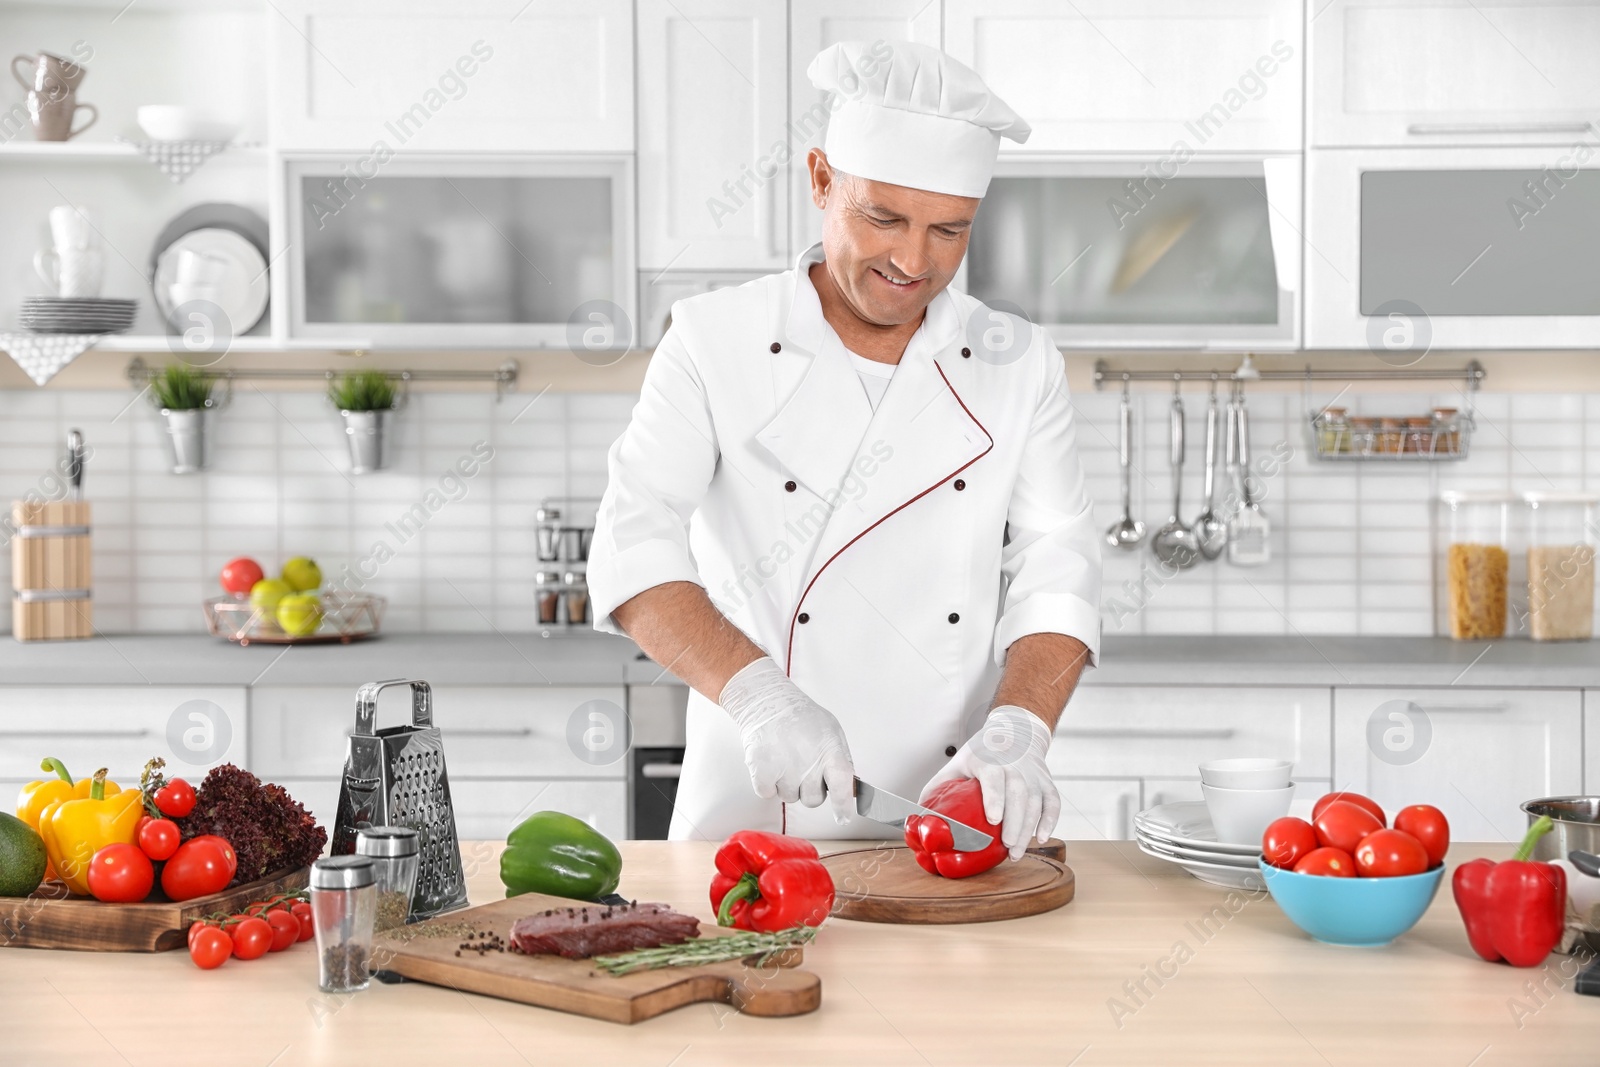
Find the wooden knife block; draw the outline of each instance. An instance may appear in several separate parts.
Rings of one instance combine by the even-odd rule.
[[[12,540],[13,636],[21,641],[89,638],[92,634],[90,504],[82,501],[38,502],[15,501],[12,506],[12,523],[15,529]]]

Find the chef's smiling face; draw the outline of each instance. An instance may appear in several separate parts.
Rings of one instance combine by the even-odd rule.
[[[874,326],[895,326],[917,322],[932,299],[948,285],[965,253],[979,199],[942,194],[864,179],[832,170],[820,149],[808,154],[814,203],[824,211],[823,247],[828,275],[854,314]]]

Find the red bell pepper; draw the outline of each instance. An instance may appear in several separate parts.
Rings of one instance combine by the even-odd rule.
[[[980,851],[964,852],[956,850],[948,822],[935,817],[922,815],[911,816],[906,820],[905,839],[919,865],[929,872],[948,878],[968,877],[993,868],[1006,858],[1008,850],[1000,841],[1000,826],[988,822],[985,814],[980,783],[975,779],[958,779],[942,783],[929,794],[924,806],[947,815],[964,824],[993,836],[991,844]]]
[[[719,925],[761,932],[776,932],[800,925],[819,926],[831,911],[835,893],[832,877],[812,844],[800,838],[759,831],[739,831],[728,838],[715,854],[716,873],[710,887],[710,903],[717,912]]]
[[[1515,967],[1537,967],[1559,943],[1563,935],[1567,896],[1566,871],[1553,863],[1527,861],[1538,840],[1554,826],[1549,817],[1542,817],[1533,824],[1511,860],[1499,863],[1479,858],[1459,865],[1452,879],[1453,895],[1463,918],[1471,947],[1481,958],[1493,962],[1504,960]]]

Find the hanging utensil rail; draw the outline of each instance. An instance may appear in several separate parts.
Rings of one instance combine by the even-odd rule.
[[[1359,369],[1316,369],[1308,365],[1302,370],[1257,370],[1251,366],[1241,374],[1239,370],[1115,370],[1103,359],[1094,364],[1093,379],[1097,391],[1109,382],[1140,381],[1160,381],[1169,383],[1187,380],[1207,381],[1220,380],[1242,383],[1257,381],[1303,381],[1326,380],[1348,381],[1403,380],[1442,380],[1465,381],[1471,390],[1478,390],[1486,376],[1486,370],[1478,360],[1472,360],[1463,368],[1397,368],[1393,370]]]

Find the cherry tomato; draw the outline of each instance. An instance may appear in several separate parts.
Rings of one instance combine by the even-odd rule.
[[[187,943],[192,948],[197,938],[197,935],[210,924],[203,920],[196,920],[191,925],[187,934]]]
[[[1320,845],[1336,848],[1349,854],[1369,834],[1382,828],[1382,823],[1368,810],[1351,802],[1336,801],[1326,806],[1314,817],[1313,822]]]
[[[197,922],[191,929],[189,949],[192,961],[201,969],[213,969],[220,966],[233,954],[234,946],[229,936],[217,927]]]
[[[1347,851],[1331,847],[1319,847],[1300,859],[1293,869],[1295,873],[1311,875],[1341,877],[1356,877],[1355,861]]]
[[[140,823],[136,833],[136,840],[141,851],[151,860],[160,861],[170,859],[180,846],[181,836],[178,826],[169,819],[157,819],[145,817]]]
[[[154,869],[149,858],[133,844],[115,843],[103,847],[95,852],[90,862],[87,879],[91,894],[98,900],[116,903],[133,903],[142,901],[149,895],[154,883]]]
[[[1379,829],[1362,840],[1353,853],[1358,874],[1363,877],[1393,877],[1420,874],[1429,868],[1428,852],[1419,840],[1408,833],[1395,829]]]
[[[247,596],[256,582],[262,581],[265,573],[257,562],[247,557],[240,557],[231,560],[224,565],[220,573],[220,583],[224,590],[236,596]]]
[[[1262,844],[1263,858],[1272,866],[1291,870],[1299,860],[1317,848],[1319,843],[1316,833],[1311,824],[1297,817],[1287,816],[1276,820],[1268,826],[1263,836]]]
[[[302,901],[297,901],[291,905],[291,912],[301,924],[298,940],[303,942],[313,938],[315,933],[313,914],[309,903]]]
[[[275,909],[266,913],[265,918],[272,930],[272,939],[270,950],[274,952],[283,951],[298,940],[301,930],[300,921],[290,911]]]
[[[195,809],[196,797],[193,787],[184,779],[174,778],[155,792],[153,800],[157,809],[167,816],[174,818],[181,818],[187,816]]]
[[[233,941],[233,955],[242,960],[254,960],[267,953],[273,944],[273,930],[267,921],[258,917],[250,916],[230,925],[228,931]]]
[[[215,835],[202,835],[183,843],[166,863],[161,874],[162,890],[175,902],[222,891],[232,879],[237,867],[237,859],[232,847],[223,839]]]
[[[1418,840],[1427,852],[1429,869],[1442,863],[1449,846],[1449,829],[1447,820],[1440,810],[1432,806],[1419,804],[1409,806],[1397,812],[1394,821],[1394,828],[1406,832]]]
[[[1370,812],[1376,819],[1380,827],[1388,825],[1386,816],[1381,806],[1366,796],[1351,792],[1333,792],[1320,797],[1313,806],[1312,820],[1313,824],[1328,805],[1341,801],[1354,804]]]

